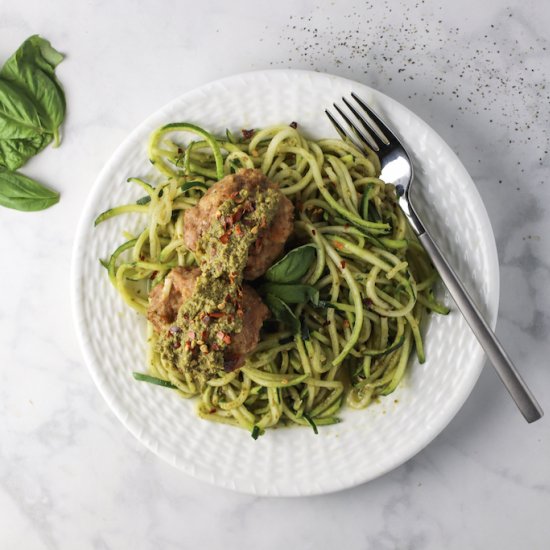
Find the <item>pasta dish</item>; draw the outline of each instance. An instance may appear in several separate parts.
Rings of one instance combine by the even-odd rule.
[[[446,314],[449,310],[435,299],[434,287],[439,277],[410,229],[398,205],[395,187],[379,179],[380,163],[373,151],[361,152],[353,144],[335,139],[308,140],[298,129],[296,123],[216,136],[190,123],[172,123],[157,129],[150,138],[149,157],[156,173],[150,180],[131,177],[128,181],[141,187],[145,195],[134,203],[115,207],[98,216],[96,224],[120,214],[137,213],[143,215],[143,231],[128,237],[103,263],[110,279],[127,304],[147,318],[148,373],[133,373],[136,379],[175,389],[184,397],[198,397],[198,414],[202,418],[246,428],[255,438],[274,426],[297,424],[313,428],[338,422],[338,414],[344,404],[359,409],[394,391],[403,378],[413,350],[422,364],[424,355],[421,326],[428,312]]]

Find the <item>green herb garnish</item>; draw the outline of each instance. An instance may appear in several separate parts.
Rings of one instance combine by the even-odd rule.
[[[137,372],[133,372],[133,376],[136,380],[141,381],[147,382],[153,384],[172,389],[177,389],[177,387],[169,381],[148,375],[141,373]]]
[[[58,202],[59,194],[49,189],[32,179],[14,172],[53,141],[56,147],[60,142],[59,131],[65,115],[65,97],[60,84],[55,75],[55,68],[63,59],[62,54],[55,50],[48,41],[35,35],[27,39],[6,62],[0,71],[0,170],[0,205],[22,211],[33,211],[45,209]]]

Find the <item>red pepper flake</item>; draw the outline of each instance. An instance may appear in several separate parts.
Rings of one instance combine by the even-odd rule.
[[[206,341],[208,337],[208,333],[205,329],[203,332],[202,330],[201,337],[202,341]]]
[[[243,229],[242,231],[241,225],[237,225],[235,228],[235,233],[239,236],[241,236],[243,233]]]
[[[337,250],[341,250],[345,247],[344,246],[343,244],[339,242],[335,242],[334,244],[335,248],[339,249]]]
[[[150,280],[154,280],[158,274],[158,271],[153,271],[150,276],[149,278]]]
[[[222,312],[211,312],[207,315],[210,317],[216,319],[220,318],[224,315],[226,315]]]
[[[229,240],[229,234],[230,233],[226,232],[219,239],[222,244],[227,244]]]
[[[217,351],[219,351],[220,347],[217,343],[213,343],[211,346],[212,350]]]
[[[350,226],[347,222],[346,224],[345,222],[344,227],[346,230],[349,229]]]
[[[179,349],[181,347],[181,343],[179,341],[175,341],[173,345],[174,350],[175,349]]]
[[[241,129],[243,137],[245,140],[250,139],[252,138],[255,132],[255,130],[253,129]]]
[[[217,410],[216,408],[212,408],[209,410],[209,414],[214,414],[218,411]]]
[[[344,269],[345,269],[346,265],[346,263],[343,259],[341,262],[341,268]]]
[[[344,318],[343,323],[344,328],[349,328],[350,324],[348,320]]]
[[[140,260],[143,261],[145,260],[145,256],[143,254],[139,256]]]
[[[298,127],[298,123],[294,121],[292,122],[291,122],[289,126],[294,129],[296,129]]]
[[[223,342],[228,345],[231,343],[231,336],[229,334],[225,334],[223,338]]]
[[[241,207],[236,210],[232,217],[232,221],[233,223],[237,223],[242,217],[244,213],[244,208]]]
[[[313,230],[311,231],[313,236],[317,235],[316,234],[316,230],[315,229],[311,229]]]

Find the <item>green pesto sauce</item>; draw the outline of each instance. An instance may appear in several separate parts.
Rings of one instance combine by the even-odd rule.
[[[248,259],[248,249],[263,228],[270,224],[278,207],[280,196],[279,192],[269,187],[249,193],[245,189],[221,204],[208,230],[200,237],[196,252],[201,272],[197,280],[193,295],[181,306],[175,324],[159,338],[159,350],[162,356],[181,372],[190,374],[199,385],[223,371],[231,371],[236,359],[227,350],[235,334],[243,329],[242,290],[243,273]]]

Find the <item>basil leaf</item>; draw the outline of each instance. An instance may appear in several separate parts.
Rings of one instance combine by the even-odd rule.
[[[37,109],[31,100],[15,86],[9,82],[0,79],[0,139],[19,139],[33,137],[46,131],[43,126]]]
[[[299,321],[291,309],[279,298],[271,294],[267,294],[264,299],[264,301],[269,308],[276,319],[283,323],[289,328],[291,329],[294,334],[298,334],[300,331],[300,323]]]
[[[59,193],[51,190],[43,186],[37,182],[21,174],[0,168],[0,205],[10,208],[23,211],[36,211],[46,209],[59,201]]]
[[[306,274],[316,256],[316,246],[311,243],[295,248],[288,253],[280,260],[271,266],[265,274],[265,278],[269,281],[277,283],[292,283],[298,280]]]
[[[28,138],[16,139],[0,139],[0,167],[3,166],[11,170],[15,170],[24,164],[30,158],[42,150],[51,142],[53,138],[52,134],[45,133],[43,134],[36,134]]]
[[[65,97],[60,84],[55,75],[55,68],[63,60],[63,55],[54,49],[48,41],[35,35],[28,38],[7,61],[0,72],[0,77],[18,87],[37,107],[43,127],[56,136],[65,115]]]
[[[316,305],[319,303],[319,291],[311,285],[299,284],[266,283],[259,288],[261,294],[270,294],[278,298],[288,304],[294,304],[305,303],[309,301]]]
[[[0,165],[14,171],[44,148],[54,139],[58,142],[58,133],[65,114],[65,98],[61,87],[55,76],[55,67],[64,57],[52,47],[48,41],[38,36],[30,36],[8,60],[0,71]]]

